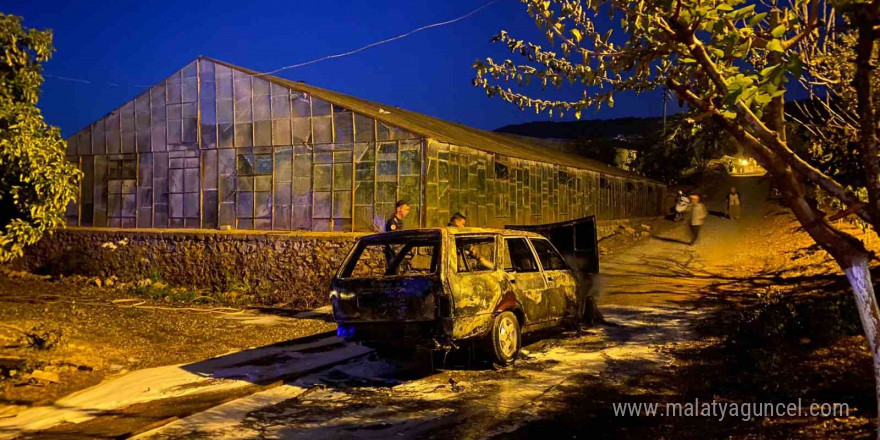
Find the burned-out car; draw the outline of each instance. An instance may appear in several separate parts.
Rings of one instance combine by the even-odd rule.
[[[436,347],[452,347],[467,342],[476,342],[485,347],[495,362],[504,365],[514,360],[521,348],[521,334],[582,319],[589,289],[588,278],[578,274],[545,236],[522,230],[447,227],[390,232],[363,237],[355,245],[332,281],[330,297],[339,336],[347,340],[384,345],[397,343],[426,344]],[[572,253],[567,260],[578,262]],[[591,243],[595,245],[595,229]]]

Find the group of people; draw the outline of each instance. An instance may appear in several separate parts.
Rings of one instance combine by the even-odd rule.
[[[676,219],[683,218],[687,215],[692,238],[689,244],[692,245],[696,243],[703,225],[708,214],[708,210],[702,202],[702,197],[698,194],[686,195],[679,190],[679,198],[675,207]],[[405,200],[398,200],[395,205],[395,213],[386,221],[384,231],[386,232],[402,230],[404,226],[404,218],[410,213],[410,206]],[[739,219],[741,212],[741,198],[735,187],[731,187],[730,191],[727,196],[727,217],[734,220]],[[447,227],[467,227],[467,217],[463,214],[456,212],[451,217]]]
[[[692,194],[688,196],[679,191],[679,198],[675,206],[676,216],[676,220],[683,218],[689,214],[688,219],[688,223],[690,227],[692,238],[689,244],[692,245],[697,241],[702,227],[708,214],[708,210],[702,202],[701,196],[697,194]],[[735,187],[731,187],[730,191],[726,197],[727,205],[727,218],[734,220],[739,219],[741,214],[741,200],[740,195]]]
[[[404,229],[404,220],[410,212],[411,208],[409,204],[404,200],[398,200],[395,205],[395,213],[385,222],[384,232],[400,231]],[[474,264],[475,267],[488,268],[492,266],[490,261],[476,254],[472,248],[468,247],[465,251],[465,255],[469,260],[469,264]],[[467,216],[459,212],[455,212],[451,217],[447,225],[449,227],[457,227],[461,228],[466,227],[467,221]],[[389,269],[397,256],[391,246],[386,245],[385,250],[385,257]]]
[[[398,200],[395,205],[395,213],[385,222],[384,232],[388,232],[402,230],[404,227],[404,219],[409,213],[411,209],[409,203],[404,200]],[[467,221],[467,216],[456,211],[451,217],[447,226],[452,227],[466,227]]]

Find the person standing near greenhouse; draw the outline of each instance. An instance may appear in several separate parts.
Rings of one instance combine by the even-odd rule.
[[[404,227],[404,218],[410,213],[410,206],[405,200],[398,200],[395,205],[395,213],[386,222],[384,232],[388,232],[402,230]]]
[[[386,221],[384,231],[385,232],[401,231],[404,227],[404,218],[410,213],[410,206],[405,200],[398,200],[395,205],[395,213]],[[390,245],[386,245],[384,249],[387,267],[390,267],[397,255]]]
[[[446,225],[449,227],[466,227],[467,220],[466,216],[456,211],[450,219],[449,223]]]

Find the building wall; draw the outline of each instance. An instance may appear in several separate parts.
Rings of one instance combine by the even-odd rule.
[[[427,144],[426,195],[426,226],[446,225],[452,213],[460,212],[468,216],[471,225],[497,227],[512,224],[536,224],[562,221],[592,215],[600,219],[618,219],[661,215],[665,187],[655,183],[605,174],[598,172],[498,155],[429,139]]]
[[[75,226],[102,227],[311,230],[372,231],[377,216],[389,213],[398,199],[409,199],[418,219],[422,190],[420,185],[422,137],[316,98],[206,60],[198,60],[69,139],[68,157],[85,172],[79,204],[69,206],[68,223]]]
[[[594,214],[604,219],[657,215],[663,186],[589,171],[493,154],[476,149],[437,142],[314,97],[201,58],[70,138],[67,154],[84,172],[79,201],[68,208],[68,224],[85,227],[347,231],[379,230],[399,199],[408,200],[413,210],[407,225],[433,226],[446,224],[451,214],[458,211],[468,215],[472,226],[496,226],[552,222]]]

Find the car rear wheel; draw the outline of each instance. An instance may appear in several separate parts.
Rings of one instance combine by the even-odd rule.
[[[508,365],[514,361],[520,351],[521,345],[521,335],[519,323],[516,317],[513,313],[507,311],[499,314],[495,317],[491,334],[491,341],[493,357],[493,361],[498,364],[504,366]]]

